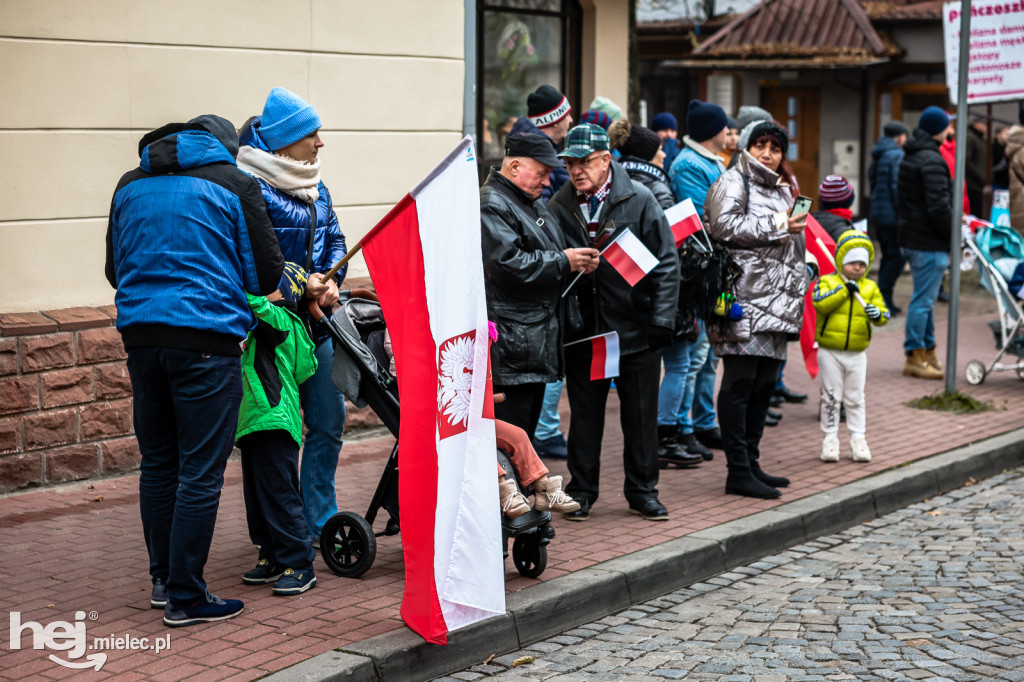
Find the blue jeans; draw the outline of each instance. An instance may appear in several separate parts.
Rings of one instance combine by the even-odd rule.
[[[560,430],[560,417],[558,408],[562,393],[564,383],[563,379],[546,384],[544,396],[539,419],[534,434],[534,440],[541,441],[561,435]]]
[[[334,353],[332,341],[328,339],[320,343],[315,350],[318,366],[314,375],[299,387],[304,421],[307,431],[303,445],[300,467],[300,483],[306,523],[310,534],[314,539],[318,539],[325,523],[338,510],[335,488],[335,476],[341,448],[346,415],[343,394],[337,389],[331,377]]]
[[[658,417],[657,421],[659,426],[676,426],[683,398],[687,374],[690,364],[690,356],[691,342],[685,339],[675,342],[664,348],[662,354],[664,365],[664,376],[661,383],[658,398]]]
[[[127,364],[132,385],[134,426],[142,458],[139,477],[140,511],[153,579],[165,579],[171,604],[188,605],[205,596],[206,584],[203,576],[216,521],[226,462],[234,445],[242,388],[240,358],[168,348],[154,347],[128,350]]]
[[[692,344],[690,352],[690,364],[678,419],[682,433],[711,430],[717,427],[717,417],[714,405],[714,393],[718,360],[711,348],[703,323],[701,323],[701,330],[697,340]]]
[[[934,310],[945,271],[949,264],[949,253],[942,251],[924,251],[902,248],[901,253],[910,264],[913,281],[913,294],[906,313],[904,351],[908,355],[914,350],[934,348],[936,344],[934,330]]]

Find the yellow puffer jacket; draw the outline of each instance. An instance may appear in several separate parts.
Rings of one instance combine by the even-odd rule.
[[[880,326],[889,322],[890,315],[877,285],[865,275],[856,282],[861,295],[866,303],[876,306],[882,314],[877,321],[870,321],[862,306],[852,297],[839,274],[835,273],[822,277],[816,284],[813,294],[813,304],[817,314],[815,339],[819,347],[834,350],[863,351],[869,346],[872,332],[871,323]],[[867,234],[854,230],[848,230],[840,236],[835,254],[837,265],[841,270],[843,259],[848,251],[856,246],[868,249],[869,258],[873,260],[874,254],[873,244]]]

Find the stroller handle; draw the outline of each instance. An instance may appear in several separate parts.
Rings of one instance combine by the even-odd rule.
[[[372,290],[364,288],[355,288],[348,290],[343,290],[339,292],[339,301],[342,301],[354,298],[369,300],[375,302],[379,302],[379,298]],[[315,300],[309,300],[308,307],[310,313],[315,322],[319,322],[326,316]]]

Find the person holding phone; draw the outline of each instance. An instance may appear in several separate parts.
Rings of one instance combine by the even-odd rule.
[[[796,180],[784,161],[789,144],[787,132],[774,121],[764,121],[752,128],[748,146],[735,166],[724,173],[707,195],[706,212],[709,236],[727,248],[743,271],[732,291],[743,311],[742,318],[707,326],[716,354],[723,359],[724,372],[717,405],[728,471],[726,493],[768,499],[780,497],[779,487],[789,486],[789,479],[765,473],[761,468],[759,447],[769,403],[789,341],[797,339],[801,328],[804,298],[810,281],[804,258],[806,215],[789,214],[799,193]]]
[[[838,242],[841,235],[848,230],[852,229],[852,205],[855,199],[855,192],[847,179],[840,175],[827,175],[819,186],[820,209],[811,214],[821,225],[834,241]]]

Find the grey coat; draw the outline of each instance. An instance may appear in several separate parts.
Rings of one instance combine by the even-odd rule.
[[[804,301],[809,282],[805,259],[805,239],[803,235],[791,235],[787,232],[785,220],[779,220],[775,214],[789,211],[794,200],[791,188],[777,175],[744,151],[738,163],[721,176],[709,190],[706,206],[709,234],[714,240],[728,248],[743,272],[736,284],[734,294],[745,312],[742,318],[725,326],[722,338],[715,338],[715,342],[748,341],[753,334],[773,332],[796,336],[801,329]]]

